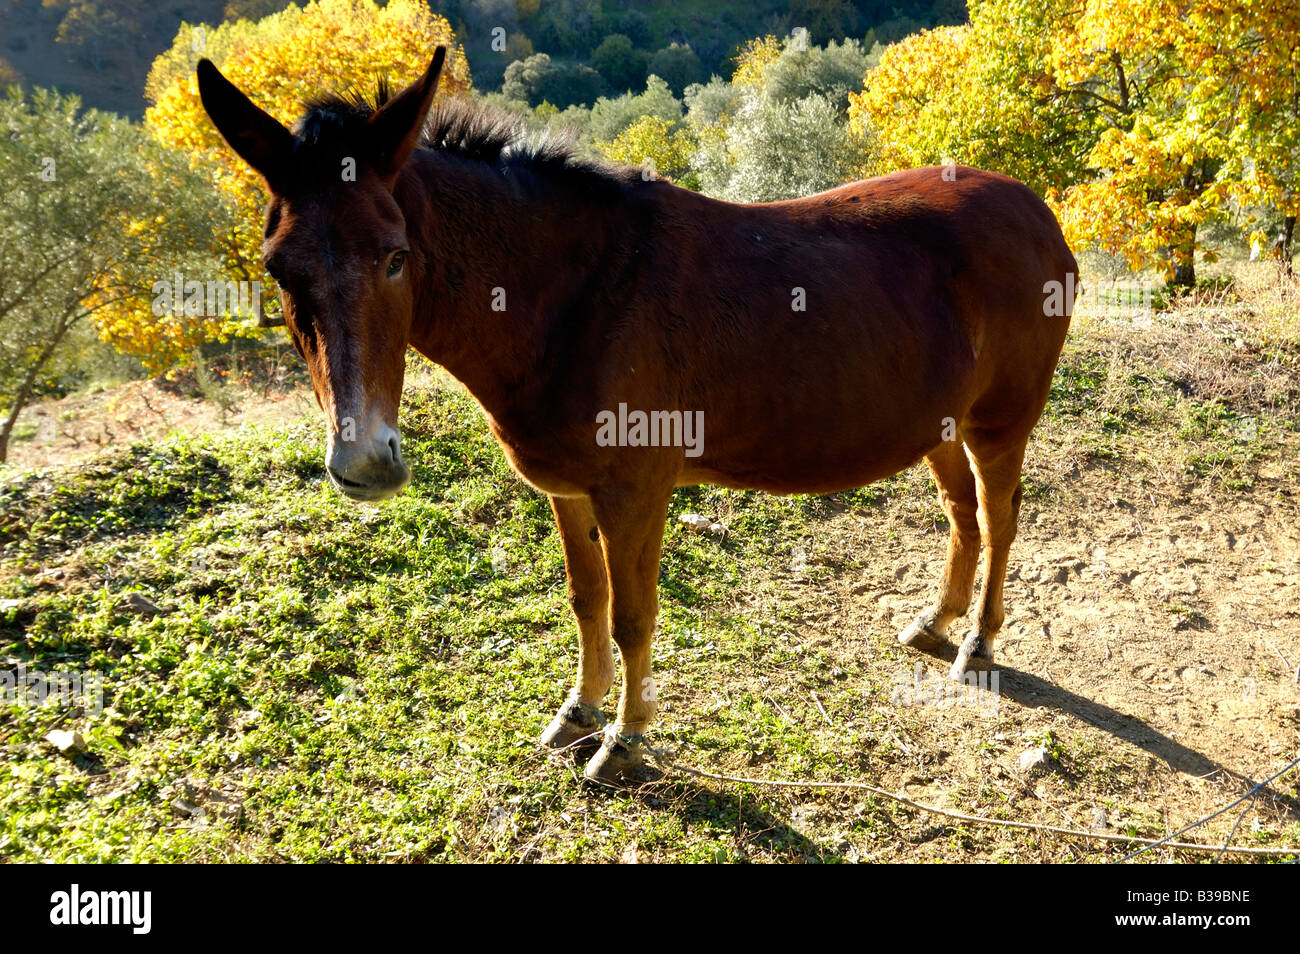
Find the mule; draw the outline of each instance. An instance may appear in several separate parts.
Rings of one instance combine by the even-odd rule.
[[[946,564],[935,601],[897,636],[905,645],[934,652],[970,606],[981,545],[986,554],[977,617],[955,656],[952,676],[989,664],[1004,615],[1003,586],[1021,498],[1020,476],[1027,440],[1040,417],[1069,324],[1077,266],[1052,213],[1027,186],[1004,176],[967,167],[921,168],[847,185],[808,198],[752,205],[716,201],[636,170],[581,162],[562,143],[530,141],[513,121],[458,100],[433,104],[446,50],[439,48],[422,78],[395,95],[313,101],[292,132],[255,105],[206,60],[197,67],[202,105],[227,142],[269,185],[263,258],[279,286],[288,330],[305,363],[327,423],[326,473],[341,493],[358,500],[378,500],[400,491],[411,478],[401,450],[398,416],[407,346],[447,369],[474,396],[511,465],[526,482],[548,495],[559,530],[579,644],[576,685],[541,738],[553,750],[601,735],[585,771],[590,778],[617,781],[638,765],[656,708],[650,656],[662,538],[673,488],[702,482],[778,493],[828,493],[861,486],[926,460],[951,527]],[[611,638],[623,663],[617,716],[607,725],[601,706],[616,676]],[[704,425],[690,446],[679,435],[686,420]],[[1048,306],[1065,288],[1066,308]]]

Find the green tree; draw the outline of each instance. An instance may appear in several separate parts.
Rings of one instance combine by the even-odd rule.
[[[114,51],[126,45],[133,44],[143,36],[142,24],[145,16],[146,8],[142,0],[44,0],[44,7],[58,11],[60,18],[56,33],[56,42],[69,45],[77,50],[78,58],[97,71],[101,70]]]
[[[606,37],[592,53],[591,64],[602,76],[613,90],[632,90],[640,88],[646,78],[647,56],[643,51],[635,50],[629,37],[616,33]]]
[[[735,202],[761,202],[809,195],[856,178],[858,169],[871,147],[866,137],[852,133],[833,101],[816,93],[792,102],[778,102],[751,88],[745,91],[742,101],[725,127],[712,127],[699,131],[700,148],[691,161],[703,192]]]
[[[599,73],[586,65],[556,64],[547,53],[538,53],[523,60],[513,62],[506,68],[502,89],[503,96],[535,106],[545,101],[561,108],[580,103],[584,104],[594,102],[604,89],[604,82]]]
[[[655,52],[651,57],[648,66],[649,72],[665,80],[674,93],[681,95],[686,87],[702,79],[703,71],[698,55],[688,44],[673,43]]]
[[[0,461],[5,460],[16,417],[38,391],[44,375],[67,358],[66,349],[89,324],[104,338],[114,339],[113,316],[125,315],[124,306],[133,302],[147,314],[155,298],[154,285],[179,273],[216,280],[210,243],[213,225],[222,221],[223,209],[210,185],[190,172],[185,158],[163,148],[137,126],[110,114],[81,110],[79,99],[39,89],[0,99],[0,403]],[[158,341],[188,349],[227,330],[222,315],[160,318]]]
[[[674,96],[667,83],[656,75],[650,75],[646,81],[645,90],[640,93],[628,93],[612,98],[602,97],[592,106],[587,126],[592,139],[600,141],[610,141],[618,137],[622,131],[643,117],[652,116],[665,121],[671,128],[680,123],[683,117],[683,106],[681,101]]]

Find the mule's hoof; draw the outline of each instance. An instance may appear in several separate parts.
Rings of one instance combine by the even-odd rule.
[[[948,675],[952,681],[962,681],[968,671],[987,671],[992,668],[993,654],[992,643],[977,632],[973,632],[963,641]]]
[[[899,643],[923,651],[934,650],[946,642],[945,637],[934,631],[926,620],[926,616],[922,615],[900,632],[897,638]]]
[[[585,766],[584,775],[590,780],[606,784],[618,784],[626,780],[643,762],[645,741],[641,734],[626,735],[616,732],[616,726],[611,726],[606,729],[602,745]]]
[[[604,714],[599,708],[582,702],[575,698],[570,698],[560,710],[541,735],[541,744],[549,749],[556,750],[564,749],[588,737],[592,737],[592,744],[596,744],[595,734],[606,724],[607,720]]]

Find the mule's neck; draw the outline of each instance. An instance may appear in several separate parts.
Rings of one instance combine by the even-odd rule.
[[[609,268],[612,250],[627,245],[616,241],[618,210],[610,204],[582,198],[578,190],[549,183],[528,168],[503,171],[488,163],[437,152],[419,151],[404,168],[395,191],[419,267],[410,345],[459,379],[493,418],[501,419],[536,398],[546,384],[545,365],[558,359],[554,352],[570,335],[556,333],[558,323],[576,321],[577,306],[596,269]]]

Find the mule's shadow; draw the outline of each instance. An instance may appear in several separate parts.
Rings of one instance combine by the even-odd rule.
[[[731,832],[745,849],[769,851],[777,855],[795,855],[796,859],[811,862],[841,862],[848,845],[832,846],[818,843],[766,809],[760,797],[747,797],[733,790],[734,786],[709,788],[680,776],[650,769],[643,776],[643,781],[629,792],[638,802],[657,811],[671,810],[676,812],[685,832],[695,827],[718,832],[721,826]]]
[[[672,811],[679,816],[684,833],[695,827],[715,832],[725,829],[741,838],[744,846],[780,854],[795,854],[801,861],[841,861],[847,845],[835,847],[819,844],[764,808],[760,800],[751,795],[747,798],[730,787],[709,788],[679,774],[664,771],[648,760],[625,785],[586,781],[589,792],[596,797],[626,796],[655,812]],[[568,766],[577,779],[581,776],[582,765],[596,746],[576,746],[568,755],[549,753],[548,757]],[[746,859],[726,858],[732,861]]]
[[[1258,782],[1239,771],[1228,767],[1162,733],[1143,720],[1088,698],[1027,672],[995,664],[994,671],[998,672],[998,695],[1029,708],[1046,706],[1074,716],[1084,722],[1119,738],[1161,759],[1175,771],[1195,777],[1224,776],[1251,788]],[[1290,813],[1300,818],[1300,801],[1282,791],[1268,790],[1275,800],[1285,804]],[[950,663],[956,658],[956,648],[948,643],[923,655]]]

